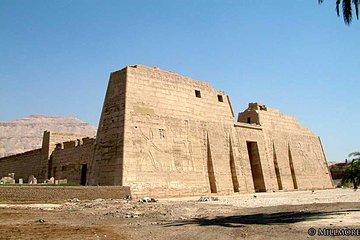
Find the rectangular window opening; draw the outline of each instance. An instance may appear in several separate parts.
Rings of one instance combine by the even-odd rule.
[[[200,90],[195,90],[195,95],[197,98],[201,98],[201,94]]]
[[[223,96],[221,95],[217,95],[218,99],[219,102],[223,102]]]

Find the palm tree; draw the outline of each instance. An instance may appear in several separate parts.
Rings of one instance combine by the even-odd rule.
[[[359,0],[336,0],[336,11],[338,18],[340,15],[340,5],[342,2],[342,10],[344,21],[346,25],[350,25],[350,24],[352,21],[353,13],[352,15],[353,6],[351,5],[354,5],[355,12],[356,14],[356,18],[359,19]],[[320,4],[323,3],[324,0],[318,0],[319,5]]]
[[[347,164],[345,167],[345,172],[344,176],[341,181],[342,186],[344,183],[351,182],[353,185],[355,190],[357,189],[359,184],[360,184],[360,152],[354,152],[349,154],[350,155],[348,156],[353,158],[351,163]]]
[[[353,157],[353,160],[359,161],[360,159],[360,152],[353,152],[349,154],[349,157]]]

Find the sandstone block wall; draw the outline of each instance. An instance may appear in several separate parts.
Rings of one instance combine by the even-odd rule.
[[[222,166],[221,162],[224,157],[228,158],[228,152],[224,149],[230,125],[233,121],[231,109],[226,95],[222,92],[212,89],[211,84],[192,80],[174,73],[162,71],[157,69],[139,66],[127,68],[125,114],[123,185],[131,186],[132,192],[143,192],[152,191],[158,194],[188,194],[192,192],[204,193],[209,191],[208,165],[212,163],[217,184],[217,191],[231,191],[230,168]]]
[[[118,71],[111,74],[105,98],[97,134],[93,160],[90,167],[91,167],[88,183],[91,185],[123,185],[123,150],[125,107],[126,77],[127,72],[124,68],[123,70]]]
[[[79,141],[83,138],[88,137],[81,134],[55,132],[45,131],[43,136],[42,149],[44,156],[43,160],[41,163],[41,173],[37,176],[36,176],[40,182],[44,181],[45,179],[49,179],[51,176],[52,166],[52,162],[50,161],[52,153],[56,148],[57,143],[62,143],[68,141]],[[76,155],[79,153],[75,152],[74,154]],[[77,158],[76,156],[75,159]]]
[[[23,178],[25,183],[26,183],[30,175],[34,175],[37,179],[39,183],[53,176],[57,179],[61,179],[68,178],[68,182],[79,183],[81,174],[79,172],[81,168],[81,164],[85,164],[90,165],[93,158],[94,146],[95,138],[85,138],[79,137],[80,135],[69,133],[56,133],[45,131],[43,138],[42,148],[2,158],[0,158],[0,178],[9,174],[7,173],[15,173],[16,180]],[[74,140],[72,141],[62,142],[65,140]],[[56,145],[58,145],[56,150],[55,151]]]
[[[129,187],[121,186],[104,186],[100,187],[92,186],[83,187],[71,186],[64,187],[58,186],[2,186],[0,189],[0,203],[4,203],[13,202],[11,203],[42,202],[40,203],[49,202],[53,203],[56,202],[60,202],[62,203],[66,200],[77,198],[81,200],[108,199],[123,199],[131,194]]]
[[[8,175],[8,173],[15,173],[15,178],[17,182],[19,178],[23,178],[24,182],[27,182],[29,176],[32,175],[36,176],[40,175],[41,171],[41,165],[44,158],[44,154],[42,149],[38,149],[30,151],[2,158],[0,158],[0,178]]]
[[[250,104],[247,110],[239,114],[238,120],[242,122],[248,122],[249,118],[263,128],[264,134],[268,148],[267,155],[270,169],[278,168],[278,176],[274,176],[277,180],[278,186],[274,189],[287,190],[291,190],[298,189],[302,190],[309,189],[320,189],[333,187],[333,185],[319,137],[314,134],[309,130],[303,127],[292,117],[284,115],[277,110],[273,109],[269,109],[262,105],[256,104]]]
[[[69,183],[76,183],[80,184],[82,174],[86,178],[91,162],[93,158],[95,138],[84,138],[76,141],[69,141],[61,143],[58,143],[55,149],[52,153],[49,163],[49,178],[52,177],[56,179],[67,179]],[[87,169],[84,172],[83,168]]]
[[[55,149],[57,144],[60,143],[62,143],[68,141],[72,141],[88,137],[91,137],[82,134],[68,133],[53,132],[49,131],[45,131],[44,133],[42,147],[45,150],[43,151],[47,151],[48,159],[52,153]]]
[[[246,124],[236,123],[235,125],[233,136],[233,144],[234,160],[239,166],[239,171],[237,171],[240,187],[240,192],[246,192],[244,193],[255,192],[254,179],[258,182],[262,182],[263,185],[256,191],[271,191],[276,190],[275,185],[275,176],[271,162],[269,162],[268,153],[268,146],[264,136],[263,127]],[[252,173],[252,169],[249,151],[253,156],[254,163],[259,169],[254,168],[254,173]],[[248,144],[257,144],[257,149],[252,145],[253,149],[248,149]],[[256,159],[259,162],[255,162]]]

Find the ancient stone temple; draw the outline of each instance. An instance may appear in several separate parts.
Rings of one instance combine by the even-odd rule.
[[[121,185],[130,186],[133,192],[145,192],[168,195],[179,195],[205,193],[258,192],[301,189],[320,189],[333,187],[320,139],[310,131],[302,126],[293,118],[282,114],[278,111],[256,103],[250,103],[248,109],[238,115],[238,121],[234,121],[234,114],[229,97],[221,91],[214,90],[210,84],[193,80],[175,73],[142,66],[130,66],[111,74],[98,129],[93,161],[91,165],[88,183],[98,185]]]
[[[238,114],[236,121],[229,97],[224,92],[213,89],[209,83],[196,81],[178,74],[144,66],[127,66],[111,74],[98,128],[97,140],[85,143],[85,150],[81,148],[82,144],[71,141],[66,144],[57,144],[53,153],[42,155],[41,165],[42,169],[41,173],[49,177],[56,175],[89,185],[117,185],[130,186],[132,193],[145,194],[155,194],[159,196],[175,196],[214,193],[226,194],[236,192],[245,193],[254,192],[285,191],[332,188],[333,185],[320,139],[309,130],[303,127],[292,117],[284,115],[279,111],[257,103],[250,103],[246,110]],[[0,169],[4,161],[0,158]]]

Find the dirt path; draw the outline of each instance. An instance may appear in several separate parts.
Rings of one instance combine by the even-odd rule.
[[[135,200],[130,201],[122,200],[106,200],[82,201],[72,200],[59,205],[40,204],[36,205],[0,205],[0,239],[174,239],[279,239],[327,239],[327,237],[308,235],[308,228],[360,228],[360,209],[359,192],[344,190],[330,190],[326,191],[268,194],[252,194],[237,196],[219,196],[218,201],[202,202],[196,201],[200,198],[162,199],[155,203],[140,203]],[[350,239],[348,236],[341,239]],[[296,197],[299,202],[295,202]]]

